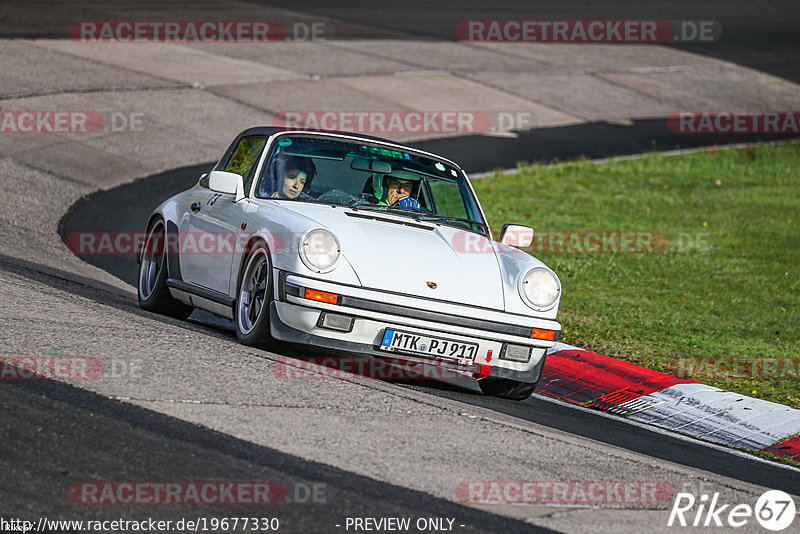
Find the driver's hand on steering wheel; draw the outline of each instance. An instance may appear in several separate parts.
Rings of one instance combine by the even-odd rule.
[[[409,209],[413,209],[418,211],[421,210],[421,206],[419,202],[415,199],[409,196],[398,199],[393,205],[394,206]]]

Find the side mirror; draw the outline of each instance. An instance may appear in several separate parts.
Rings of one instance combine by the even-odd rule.
[[[502,229],[500,237],[500,242],[505,245],[520,248],[524,248],[528,247],[532,244],[534,235],[534,230],[528,226],[512,224],[505,224]]]
[[[212,171],[208,176],[208,188],[215,192],[235,195],[234,202],[238,202],[245,197],[244,192],[243,177],[236,173],[221,171]]]

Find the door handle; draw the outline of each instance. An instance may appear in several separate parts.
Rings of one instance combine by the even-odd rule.
[[[196,212],[200,211],[201,207],[201,206],[200,202],[194,202],[190,207],[192,212]]]

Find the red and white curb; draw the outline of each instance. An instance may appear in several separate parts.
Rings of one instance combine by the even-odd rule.
[[[571,403],[616,414],[643,423],[726,446],[766,452],[800,461],[800,410],[772,402],[746,396],[656,371],[627,362],[561,343],[548,351],[547,361],[536,392]]]

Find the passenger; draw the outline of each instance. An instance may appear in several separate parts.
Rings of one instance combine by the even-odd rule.
[[[310,158],[294,156],[289,156],[284,159],[274,160],[270,165],[273,169],[273,174],[281,174],[279,169],[283,169],[282,178],[276,180],[276,189],[269,197],[273,198],[288,199],[293,200],[298,198],[302,195],[307,196],[303,191],[310,188],[311,182],[316,172],[316,167]]]
[[[273,198],[296,199],[303,191],[308,177],[307,174],[300,169],[295,168],[287,170],[284,176],[280,191],[275,191],[272,195]]]

